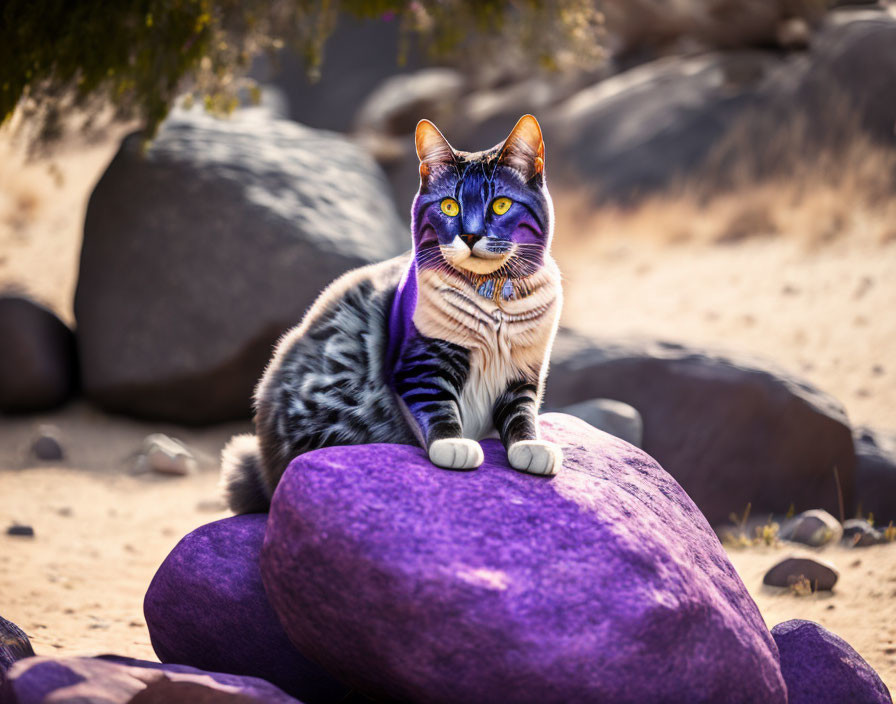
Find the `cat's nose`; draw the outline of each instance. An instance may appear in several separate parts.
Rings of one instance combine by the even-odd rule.
[[[482,240],[483,235],[469,233],[467,234],[461,234],[460,237],[463,242],[471,249],[481,238]]]

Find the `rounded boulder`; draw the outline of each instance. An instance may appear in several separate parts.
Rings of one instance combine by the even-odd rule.
[[[814,622],[796,619],[780,623],[772,629],[772,634],[779,649],[782,672],[789,692],[788,704],[893,704],[887,688],[874,670],[851,646],[838,636]]]
[[[77,389],[77,366],[75,337],[71,330],[49,309],[27,298],[14,295],[1,295],[0,300],[0,392],[0,413],[34,412],[51,409],[67,401]]]
[[[300,653],[291,643],[266,597],[258,564],[267,515],[249,514],[225,519],[202,526],[183,538],[165,560],[152,580],[144,600],[144,612],[153,647],[161,662],[186,665],[201,669],[263,678],[309,704],[339,700],[348,690]]]
[[[339,678],[371,697],[418,704],[604,701],[617,703],[655,701],[785,703],[786,695],[775,646],[757,608],[702,514],[672,477],[645,453],[572,417],[550,413],[541,418],[542,437],[562,445],[565,465],[557,476],[548,479],[512,471],[497,440],[484,440],[485,464],[474,472],[450,472],[433,467],[421,449],[408,446],[378,445],[327,448],[299,456],[287,470],[274,496],[260,564],[269,597],[293,643]]]

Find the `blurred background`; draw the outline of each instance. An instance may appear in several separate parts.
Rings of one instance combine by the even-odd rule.
[[[735,520],[742,531],[731,557],[771,625],[793,616],[818,620],[851,642],[893,688],[896,679],[896,361],[896,4],[854,0],[495,0],[237,2],[216,0],[59,4],[11,0],[0,9],[0,527],[0,610],[27,630],[39,650],[152,656],[139,605],[150,576],[180,535],[225,513],[215,490],[218,451],[231,433],[251,429],[250,394],[280,334],[298,321],[323,286],[344,271],[409,249],[409,208],[418,184],[412,132],[419,118],[431,118],[457,149],[480,150],[502,141],[521,114],[534,113],[544,129],[547,176],[558,219],[553,250],[564,276],[565,309],[544,405],[573,412],[644,447],[679,480],[714,526]],[[778,525],[776,517],[818,507],[840,520],[861,516],[874,559],[838,553],[839,592],[798,598],[762,591],[761,579],[780,544],[747,524]]]

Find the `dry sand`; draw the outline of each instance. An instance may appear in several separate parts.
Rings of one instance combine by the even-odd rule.
[[[568,216],[560,219],[556,249],[566,280],[566,322],[601,335],[648,335],[760,354],[802,375],[842,399],[853,421],[896,428],[896,370],[891,357],[896,334],[896,241],[864,234],[861,227],[822,243],[786,232],[722,245],[700,238],[645,235],[652,225],[663,226],[662,219],[633,224],[625,218],[580,221]],[[35,527],[34,539],[0,536],[0,614],[24,627],[40,654],[92,654],[106,652],[153,659],[142,612],[142,597],[155,570],[181,536],[196,526],[226,515],[216,500],[216,455],[227,436],[246,427],[240,424],[198,431],[111,417],[78,403],[50,415],[0,420],[0,529],[16,521]],[[11,283],[31,291],[69,320],[86,197],[116,147],[114,139],[97,144],[73,144],[52,160],[23,165],[17,151],[0,141],[0,286]],[[842,572],[834,594],[801,597],[762,588],[761,576],[786,548],[752,548],[731,551],[731,558],[770,625],[791,618],[810,618],[826,625],[850,642],[880,673],[891,689],[896,690],[896,544],[860,550],[830,549],[824,553]],[[202,470],[182,479],[132,474],[132,455],[150,432],[166,432],[184,440],[199,452]],[[41,422],[58,425],[68,456],[60,465],[41,465],[28,458],[28,447]]]

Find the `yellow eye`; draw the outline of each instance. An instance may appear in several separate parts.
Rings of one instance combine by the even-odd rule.
[[[459,212],[459,205],[456,200],[450,198],[446,198],[441,201],[440,207],[443,213],[448,216],[453,217],[457,216]]]
[[[506,197],[499,197],[492,202],[492,209],[494,213],[498,215],[502,215],[508,211],[514,201]]]

